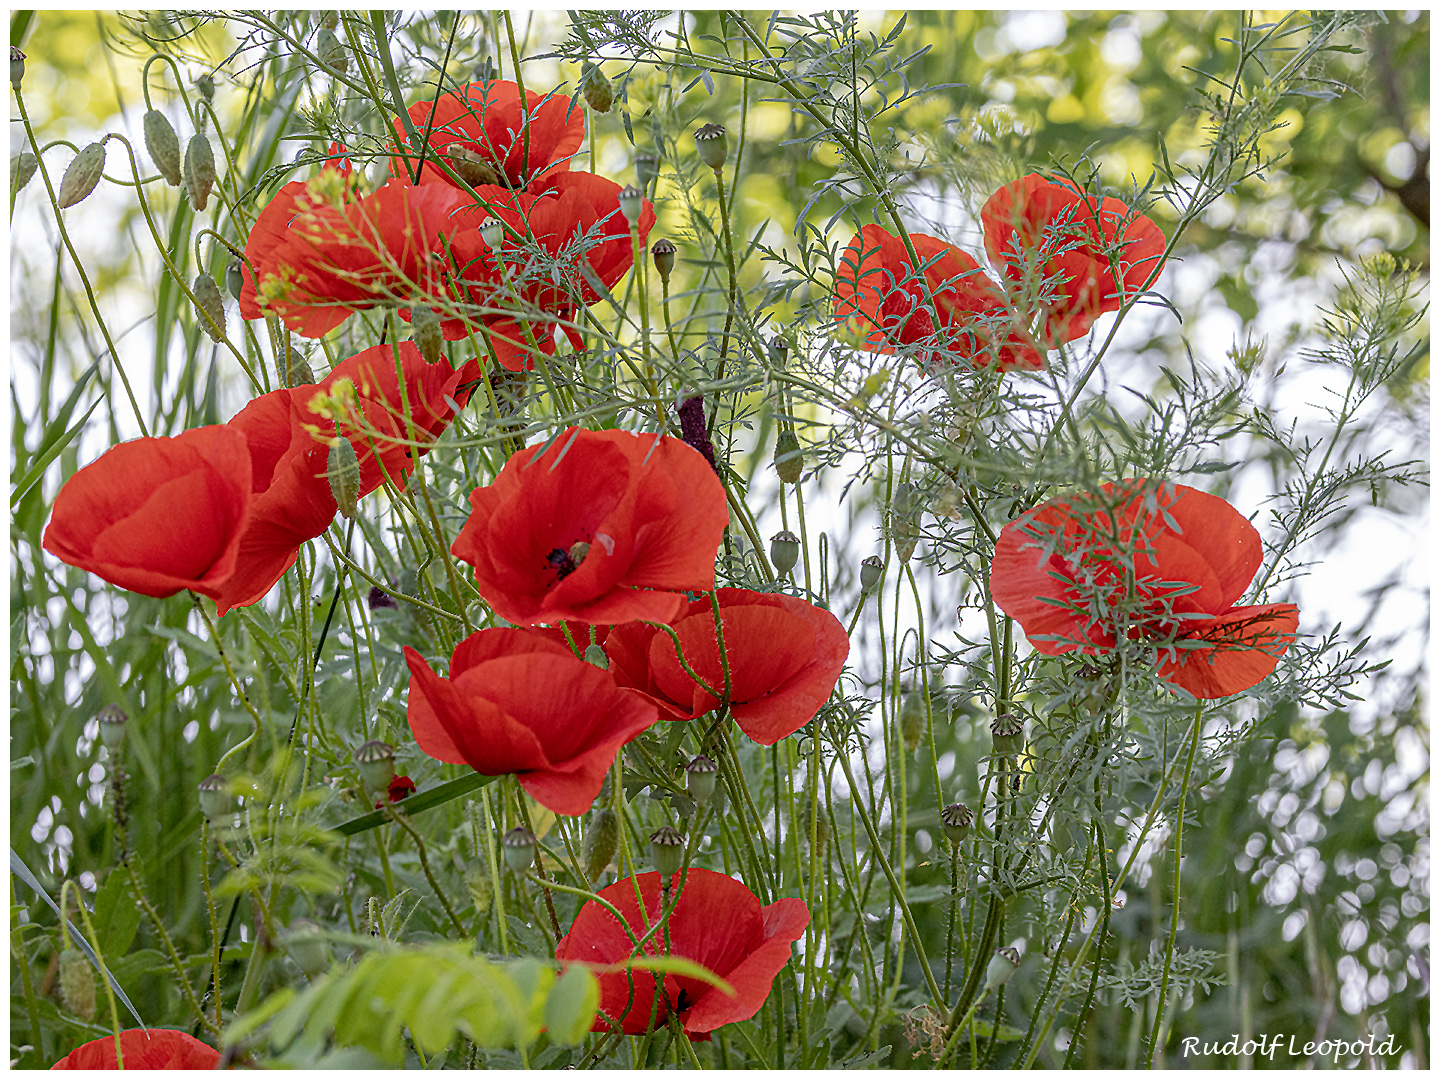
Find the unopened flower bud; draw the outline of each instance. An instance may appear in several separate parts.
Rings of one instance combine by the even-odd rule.
[[[913,486],[907,482],[901,482],[896,485],[892,496],[890,526],[897,557],[902,564],[907,563],[912,556],[919,537],[919,512]]]
[[[214,183],[216,170],[212,148],[207,137],[201,132],[197,132],[190,140],[187,146],[183,169],[185,184],[195,211],[200,212],[204,210]]]
[[[703,806],[707,804],[715,791],[718,775],[718,764],[707,755],[701,754],[692,758],[685,768],[687,791],[697,804]]]
[[[208,273],[201,273],[195,277],[192,288],[201,326],[212,340],[217,343],[226,339],[226,319],[222,295],[218,285]]]
[[[427,362],[434,363],[439,360],[443,344],[443,336],[440,318],[432,308],[424,305],[416,305],[411,311],[411,318],[414,342]]]
[[[195,81],[195,86],[199,92],[206,101],[213,101],[215,90],[215,84],[213,76],[209,73],[202,73]]]
[[[677,248],[672,242],[665,238],[661,238],[655,242],[651,250],[653,261],[658,274],[663,284],[668,286],[671,273],[675,265]]]
[[[143,119],[143,133],[147,151],[160,174],[171,187],[180,185],[183,178],[180,145],[177,133],[164,113],[156,109],[149,109]]]
[[[662,877],[662,881],[667,882],[680,868],[683,861],[685,839],[682,833],[669,826],[663,826],[650,835],[652,861]]]
[[[916,689],[908,692],[903,700],[899,718],[903,744],[908,752],[912,753],[918,749],[926,728],[926,696],[923,690]]]
[[[234,799],[229,790],[228,782],[218,774],[212,774],[200,782],[198,789],[200,810],[205,817],[212,821],[233,811]]]
[[[597,643],[593,643],[586,646],[583,657],[586,662],[603,670],[608,670],[609,662],[603,646]]]
[[[10,47],[10,79],[12,86],[16,91],[20,89],[25,70],[26,53],[14,45]]]
[[[782,483],[794,484],[799,482],[804,470],[803,454],[798,438],[792,429],[784,428],[778,433],[773,460],[775,470]]]
[[[118,755],[124,741],[128,716],[120,706],[112,703],[103,707],[96,716],[99,738],[112,756]]]
[[[724,126],[712,123],[707,123],[697,130],[694,137],[699,155],[704,164],[717,171],[724,165],[728,151],[728,142]]]
[[[614,91],[612,83],[603,73],[598,66],[589,66],[581,79],[581,87],[584,98],[593,111],[604,114],[610,111],[614,100]]]
[[[504,833],[501,839],[502,852],[507,866],[516,873],[522,872],[534,863],[536,848],[536,836],[529,830],[520,825]]]
[[[364,785],[369,791],[379,793],[387,791],[389,783],[395,774],[394,765],[395,748],[383,740],[376,739],[365,742],[354,752],[353,759]]]
[[[12,192],[18,192],[24,188],[36,172],[38,163],[34,155],[27,151],[22,152],[12,159],[11,166],[11,178]]]
[[[791,531],[782,531],[772,536],[769,550],[770,560],[779,576],[788,573],[795,567],[800,555],[800,539]]]
[[[644,191],[649,191],[654,183],[658,180],[660,159],[658,155],[650,152],[640,152],[635,155],[634,162],[638,186]]]
[[[316,38],[315,52],[318,59],[327,67],[338,74],[343,74],[348,67],[349,55],[332,29],[322,26]]]
[[[281,938],[281,943],[286,952],[309,979],[313,980],[328,970],[331,963],[331,948],[321,926],[312,920],[304,918],[294,919]]]
[[[348,438],[336,437],[330,443],[327,461],[326,478],[340,514],[348,520],[354,518],[358,502],[360,487],[360,467],[354,446]]]
[[[639,221],[644,205],[643,195],[639,188],[633,185],[626,185],[621,191],[618,197],[620,211],[627,221],[633,225]]]
[[[239,301],[244,285],[244,264],[241,258],[237,257],[227,265],[226,278],[227,289],[235,300]]]
[[[1019,952],[1013,946],[1005,946],[995,952],[986,968],[985,977],[985,990],[992,990],[1006,983],[1019,968],[1021,959]]]
[[[1012,756],[1017,754],[1023,749],[1025,723],[1022,717],[1012,713],[1001,713],[993,719],[990,726],[992,737],[992,752],[996,755]]]
[[[957,845],[965,840],[970,833],[974,818],[973,812],[963,804],[953,803],[944,807],[941,812],[941,822],[944,833],[950,842]]]
[[[880,582],[884,568],[884,562],[879,556],[873,555],[861,560],[860,579],[862,591],[867,593],[873,590]]]
[[[62,209],[76,204],[86,198],[96,187],[103,172],[106,154],[104,145],[102,141],[92,143],[83,148],[70,163],[62,177],[57,196],[57,204]]]
[[[61,951],[59,963],[59,983],[62,1002],[68,1011],[88,1022],[94,1017],[96,1006],[96,989],[93,969],[89,961],[76,949],[68,948]]]
[[[588,881],[595,883],[614,858],[618,850],[619,838],[619,823],[616,814],[607,807],[592,812],[584,837],[582,848],[585,875]]]

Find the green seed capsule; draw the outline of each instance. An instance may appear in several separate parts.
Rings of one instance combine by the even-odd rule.
[[[87,1021],[94,1017],[96,1005],[96,989],[93,969],[90,963],[78,950],[67,948],[61,952],[59,964],[59,983],[62,1001],[67,1010]]]
[[[1025,723],[1022,717],[1011,713],[1001,713],[991,721],[992,745],[992,752],[996,755],[1013,756],[1019,754],[1024,746],[1024,731]]]
[[[368,790],[375,793],[384,793],[395,774],[394,765],[395,748],[382,740],[370,740],[358,747],[354,753],[353,758],[363,783]]]
[[[183,179],[181,154],[178,135],[165,114],[158,110],[150,109],[143,118],[143,131],[146,148],[162,177],[172,186],[179,186]]]
[[[102,743],[109,751],[112,756],[117,755],[123,745],[128,717],[124,710],[117,704],[106,704],[96,716],[99,737]]]
[[[662,876],[662,881],[668,882],[673,875],[678,872],[683,862],[685,840],[683,835],[677,830],[669,826],[663,826],[650,835],[652,863]]]
[[[20,89],[25,70],[26,54],[16,46],[11,46],[10,53],[10,79],[12,86],[16,91]]]
[[[792,430],[782,429],[778,435],[773,460],[777,475],[783,483],[794,484],[799,482],[804,470],[803,453],[797,436]]]
[[[1012,945],[997,949],[986,968],[985,977],[985,990],[992,990],[1002,985],[1010,979],[1019,968],[1021,959],[1019,952]]]
[[[105,150],[103,142],[94,142],[82,149],[71,162],[62,177],[57,199],[58,206],[63,209],[76,204],[85,199],[95,189],[103,172],[105,160]]]
[[[617,815],[606,807],[592,812],[582,845],[582,856],[586,877],[592,884],[596,883],[615,857],[619,842],[619,825]]]
[[[658,274],[663,284],[668,286],[675,263],[677,248],[672,242],[662,237],[653,245],[651,252],[654,264]]]
[[[941,812],[941,821],[943,830],[948,840],[953,844],[958,844],[964,841],[970,833],[974,818],[969,808],[959,803],[946,805]]]
[[[208,102],[213,101],[215,90],[215,84],[213,76],[208,73],[202,73],[195,81],[195,86],[204,99]]]
[[[218,774],[213,774],[200,782],[198,787],[200,809],[206,818],[212,821],[234,811],[234,797],[230,794],[227,783],[223,777]]]
[[[212,147],[204,133],[197,132],[188,143],[184,161],[184,179],[192,204],[197,213],[205,210],[215,179],[215,165]]]
[[[656,154],[648,152],[642,152],[635,155],[634,162],[638,186],[644,191],[650,190],[652,184],[658,179],[660,158]]]
[[[725,126],[711,123],[704,125],[695,132],[697,150],[703,163],[717,172],[724,165],[728,151],[728,143]]]
[[[686,767],[686,782],[687,790],[698,806],[705,806],[714,794],[718,777],[718,765],[713,759],[706,755],[701,754],[693,757]]]
[[[22,152],[12,159],[11,166],[11,175],[12,191],[17,193],[26,186],[37,170],[37,160],[34,155],[28,152]]]
[[[782,531],[772,536],[770,547],[770,560],[779,576],[792,571],[800,558],[800,538],[790,531]]]
[[[218,285],[208,273],[201,273],[196,276],[192,287],[202,327],[212,340],[218,343],[226,339],[226,319],[223,302],[223,298]]]
[[[443,336],[440,318],[436,312],[427,306],[418,305],[411,310],[411,316],[414,340],[426,362],[434,363],[439,360],[443,345]]]
[[[618,199],[619,207],[627,222],[634,224],[638,222],[643,211],[644,204],[643,195],[639,188],[633,185],[626,185],[619,194]]]
[[[885,564],[879,556],[872,555],[861,561],[860,580],[862,591],[867,593],[873,590],[879,583],[883,574]]]
[[[501,839],[502,849],[507,866],[514,872],[522,872],[534,862],[536,847],[536,837],[531,831],[523,827],[517,827],[505,833]]]
[[[226,275],[227,287],[233,298],[238,301],[240,299],[244,284],[244,262],[238,257],[230,262],[227,268]]]

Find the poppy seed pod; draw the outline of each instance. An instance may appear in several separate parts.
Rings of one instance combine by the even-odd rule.
[[[36,157],[27,151],[19,154],[11,160],[11,177],[12,191],[17,193],[25,187],[36,172],[38,163]]]
[[[668,286],[671,273],[675,264],[677,248],[672,242],[662,237],[652,246],[651,253],[655,267],[663,284]]]
[[[941,824],[947,838],[953,844],[957,845],[965,840],[970,833],[974,818],[973,812],[963,804],[953,803],[944,807],[941,812]]]
[[[244,262],[237,256],[228,264],[226,272],[226,287],[234,299],[239,300],[244,286]]]
[[[96,716],[100,740],[113,756],[117,755],[123,744],[128,720],[128,716],[120,706],[112,703],[104,706]]]
[[[625,219],[632,224],[638,222],[644,207],[643,195],[640,189],[633,185],[626,185],[618,195],[618,204],[621,212]]]
[[[697,130],[694,137],[699,155],[703,163],[717,172],[724,165],[728,152],[728,142],[724,126],[712,123],[707,123]]]
[[[860,579],[862,591],[867,593],[873,590],[880,582],[884,568],[884,562],[879,556],[873,555],[861,560]]]
[[[685,768],[687,790],[696,803],[701,806],[706,805],[714,794],[718,776],[718,764],[707,755],[701,754],[692,758]]]
[[[662,876],[662,881],[667,881],[682,867],[685,839],[679,831],[669,826],[663,826],[650,835],[652,862]]]
[[[105,148],[102,141],[92,143],[83,148],[71,162],[63,175],[57,195],[57,204],[62,209],[77,204],[88,196],[97,185],[102,174],[105,161]]]
[[[427,362],[434,363],[439,360],[443,344],[443,336],[440,318],[432,308],[424,305],[418,305],[411,309],[411,319],[414,341]]]
[[[156,109],[149,109],[143,119],[143,132],[146,148],[158,171],[170,186],[179,186],[182,181],[182,163],[178,135],[165,114]]]
[[[804,470],[803,454],[798,438],[793,430],[787,428],[780,431],[777,438],[773,461],[778,476],[782,483],[794,484],[799,482]]]
[[[499,218],[488,218],[480,225],[479,232],[482,240],[493,252],[498,252],[504,236],[504,226]]]
[[[642,152],[635,155],[634,162],[638,186],[644,191],[650,190],[652,184],[658,179],[660,158],[656,154],[649,152]]]
[[[603,670],[608,670],[609,662],[603,647],[596,642],[586,646],[582,658],[588,663]]]
[[[361,473],[358,457],[353,444],[348,438],[336,437],[331,442],[327,459],[326,477],[340,514],[348,520],[354,518],[360,493]]]
[[[992,990],[1006,983],[1019,968],[1021,959],[1019,952],[1013,946],[1005,946],[995,952],[986,968],[985,977],[985,990]]]
[[[10,80],[14,89],[18,91],[22,83],[25,67],[26,54],[16,46],[11,46],[10,53]]]
[[[783,367],[788,354],[789,348],[788,342],[781,336],[777,334],[771,338],[767,344],[767,352],[769,360],[778,367]]]
[[[286,952],[309,979],[314,979],[329,969],[331,961],[331,948],[329,942],[324,938],[321,926],[312,920],[303,918],[293,920],[287,930],[281,937],[281,943]]]
[[[608,808],[602,808],[592,813],[583,841],[582,856],[586,878],[591,883],[596,882],[615,857],[619,842],[619,822],[616,814]]]
[[[184,161],[184,179],[191,202],[196,212],[202,212],[206,207],[210,192],[213,186],[216,172],[213,151],[208,139],[203,133],[197,132],[188,143]]]
[[[192,288],[201,325],[211,340],[218,343],[226,339],[226,319],[222,295],[218,285],[209,273],[201,273],[195,277]]]
[[[224,778],[218,774],[212,774],[198,784],[200,809],[206,818],[212,821],[233,811],[234,799],[229,790],[228,784]]]
[[[614,101],[614,91],[612,83],[603,73],[598,66],[588,66],[581,80],[581,87],[584,98],[592,110],[599,113],[609,113]]]
[[[800,539],[791,531],[781,531],[771,538],[769,554],[777,574],[783,575],[792,571],[800,557]]]
[[[992,737],[992,752],[996,755],[1014,756],[1023,749],[1025,723],[1022,717],[1012,713],[1000,713],[993,719],[990,726]]]
[[[206,101],[213,101],[215,90],[215,84],[213,76],[208,73],[202,73],[195,81],[195,87]]]
[[[67,948],[61,952],[59,962],[59,984],[62,1002],[67,1010],[87,1021],[94,1017],[96,1005],[96,991],[93,967],[77,949]]]
[[[512,871],[520,873],[533,864],[536,851],[536,836],[529,830],[520,825],[502,834],[501,843],[505,862]]]
[[[362,782],[368,790],[376,792],[386,791],[391,780],[394,776],[394,747],[381,739],[365,741],[354,753],[353,760],[359,772]]]

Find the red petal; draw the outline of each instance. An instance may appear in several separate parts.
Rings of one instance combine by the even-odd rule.
[[[1207,648],[1185,649],[1182,643],[1173,650],[1162,651],[1158,672],[1162,678],[1202,699],[1218,699],[1248,690],[1273,672],[1279,659],[1294,640],[1298,625],[1298,608],[1290,603],[1234,608],[1213,619],[1197,625],[1187,623],[1185,629],[1186,641],[1202,641],[1216,643]]]

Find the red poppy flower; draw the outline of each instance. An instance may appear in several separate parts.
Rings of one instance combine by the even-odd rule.
[[[182,1031],[158,1028],[135,1028],[120,1032],[121,1053],[125,1070],[139,1070],[216,1069],[221,1057],[219,1051]],[[52,1070],[118,1069],[114,1035],[107,1035],[81,1045],[52,1066]]]
[[[475,190],[486,202],[486,208],[468,205],[454,211],[450,226],[451,254],[466,282],[472,303],[505,311],[482,316],[501,364],[510,370],[531,370],[536,349],[554,355],[554,328],[558,323],[578,351],[584,343],[571,323],[580,303],[591,304],[602,298],[591,278],[611,290],[634,264],[629,224],[619,209],[620,186],[602,176],[581,172],[555,173],[519,192],[484,184]],[[507,226],[500,245],[504,268],[481,235],[480,226],[495,216]],[[642,251],[656,219],[652,204],[645,199],[637,229]],[[466,332],[463,320],[449,320],[442,326],[448,338],[458,338]]]
[[[387,790],[387,800],[391,803],[399,802],[415,792],[416,784],[406,775],[396,775],[390,780]],[[382,808],[383,804],[382,800],[377,800],[375,804],[376,809]]]
[[[1084,336],[1101,313],[1118,310],[1123,299],[1146,289],[1158,277],[1166,238],[1148,217],[1136,214],[1119,198],[1090,196],[1069,182],[1055,182],[1033,173],[994,192],[981,212],[987,251],[992,262],[1045,310],[1041,333],[1050,347]]]
[[[539,802],[559,814],[580,815],[590,808],[618,749],[657,720],[655,706],[634,691],[620,689],[606,672],[575,657],[566,647],[519,628],[481,630],[462,641],[453,653],[448,679],[436,675],[419,653],[408,647],[404,650],[411,674],[407,717],[421,751],[440,761],[467,764],[483,775],[517,774],[521,786]]]
[[[549,443],[529,447],[512,455],[493,482],[471,492],[472,511],[451,549],[457,558],[474,566],[480,593],[498,615],[516,624],[554,623],[566,619],[599,624],[644,619],[663,621],[676,617],[686,607],[680,591],[705,591],[714,588],[714,558],[729,517],[723,488],[705,458],[676,438],[571,428]]]
[[[835,615],[797,598],[730,588],[717,591],[731,680],[730,710],[741,730],[757,742],[770,746],[811,720],[833,690],[848,656],[849,638]],[[693,719],[719,706],[719,697],[695,682],[680,663],[671,637],[656,627],[634,622],[612,628],[605,642],[611,673],[619,685],[637,688],[678,719]],[[682,616],[671,623],[690,668],[716,693],[723,690],[724,677],[709,597],[692,602]]]
[[[864,343],[874,350],[893,351],[900,346],[921,345],[921,361],[928,364],[948,360],[964,360],[979,368],[994,363],[1001,370],[1042,368],[1043,357],[1008,308],[1004,294],[970,256],[942,240],[923,234],[908,234],[924,272],[919,274],[903,241],[877,225],[866,225],[844,250],[834,285],[835,319],[867,335]]]
[[[522,111],[518,84],[507,79],[473,82],[441,95],[437,101],[423,99],[407,110],[416,130],[426,137],[430,151],[444,157],[452,170],[475,188],[485,185],[500,185],[516,189],[570,167],[570,159],[584,142],[584,114],[566,94],[542,95],[532,90],[526,90],[527,108]],[[414,177],[418,155],[408,142],[408,132],[401,118],[392,122],[405,153],[392,157],[391,170],[395,176]],[[429,161],[422,165],[417,184],[457,184],[442,170]]]
[[[143,438],[119,444],[71,476],[58,495],[41,545],[62,561],[88,571],[121,588],[156,597],[166,597],[186,588],[216,598],[235,570],[240,553],[239,539],[252,517],[252,455],[244,435],[220,424],[186,430],[176,437]]]
[[[803,900],[787,897],[765,907],[744,884],[714,871],[691,867],[669,919],[670,954],[695,961],[727,981],[734,990],[733,996],[700,979],[665,974],[662,993],[657,997],[655,976],[644,970],[619,968],[634,952],[632,940],[611,913],[593,901],[583,906],[555,954],[562,962],[595,964],[600,990],[599,1012],[592,1031],[607,1031],[618,1021],[628,1035],[651,1031],[652,1010],[659,1028],[673,1011],[692,1040],[706,1040],[716,1027],[754,1017],[768,997],[774,978],[791,958],[791,944],[803,935],[811,916]],[[652,872],[615,882],[597,894],[620,912],[636,941],[642,938],[663,910],[660,873]],[[647,955],[663,954],[663,931],[653,936],[644,948]],[[635,895],[637,885],[645,904],[643,917]]]
[[[407,307],[416,299],[441,296],[445,253],[442,234],[446,231],[450,212],[463,200],[459,192],[443,185],[418,187],[393,179],[370,195],[356,199],[346,173],[327,168],[310,181],[287,183],[260,215],[247,241],[246,254],[256,271],[253,277],[247,267],[240,300],[241,317],[251,319],[275,314],[300,336],[316,338],[339,326],[352,312],[383,305]]]
[[[1246,690],[1270,674],[1296,634],[1299,610],[1292,604],[1233,606],[1254,578],[1262,558],[1261,539],[1252,524],[1222,499],[1183,485],[1154,486],[1134,480],[1103,486],[1100,493],[1050,500],[1005,526],[998,539],[989,583],[995,602],[1022,625],[1032,646],[1049,656],[1078,650],[1087,656],[1108,652],[1120,638],[1154,641],[1161,647],[1160,677],[1202,699],[1220,698]]]

